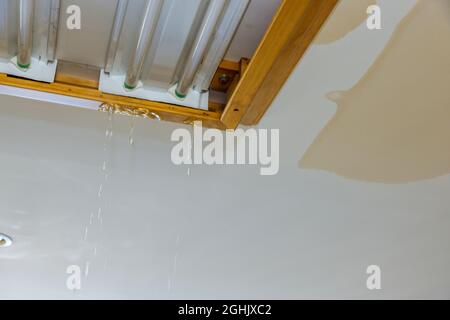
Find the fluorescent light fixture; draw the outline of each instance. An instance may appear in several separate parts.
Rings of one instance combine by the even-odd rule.
[[[161,10],[163,2],[162,0],[147,0],[141,25],[138,41],[128,68],[124,84],[125,88],[132,90],[136,88],[139,83],[146,56],[150,47],[155,31]]]

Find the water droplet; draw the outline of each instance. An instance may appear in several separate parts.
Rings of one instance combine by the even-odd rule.
[[[101,184],[98,191],[98,196],[100,199],[103,193],[103,184]]]
[[[173,273],[174,277],[175,277],[177,269],[177,267],[178,253],[177,251],[174,258]]]
[[[90,263],[91,262],[87,261],[85,267],[85,277],[88,277],[89,271]]]
[[[170,294],[172,285],[171,282],[171,277],[169,273],[168,278],[168,291]]]
[[[154,112],[150,112],[148,116],[149,118],[154,119],[158,121],[161,121],[161,117],[159,115]]]
[[[131,120],[131,125],[129,135],[129,144],[133,146],[134,144],[134,139],[135,123],[135,117],[133,116]]]
[[[108,115],[110,120],[112,120],[112,117],[114,113],[114,108],[113,106],[109,106],[108,111]]]

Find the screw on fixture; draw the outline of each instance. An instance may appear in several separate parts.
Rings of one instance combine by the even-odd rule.
[[[230,77],[228,74],[223,74],[219,77],[219,81],[221,85],[227,85],[229,82],[231,78]]]

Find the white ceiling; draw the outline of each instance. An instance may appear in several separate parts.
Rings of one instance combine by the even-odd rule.
[[[384,29],[372,37],[361,28],[334,44],[313,46],[284,88],[259,127],[280,128],[281,140],[280,173],[272,177],[261,177],[257,167],[192,167],[188,176],[186,167],[175,167],[170,160],[170,134],[179,125],[136,119],[135,146],[128,143],[132,119],[120,116],[114,117],[114,132],[111,148],[103,152],[108,116],[98,112],[0,95],[0,169],[0,231],[15,238],[15,245],[0,250],[0,298],[213,298],[450,298],[450,236],[448,232],[450,225],[450,175],[407,184],[386,184],[349,180],[327,172],[298,169],[298,161],[335,113],[335,104],[325,97],[326,93],[349,88],[362,77],[388,40],[397,23],[408,13],[414,1],[380,1],[386,13]],[[75,264],[85,268],[89,261],[89,275],[82,280],[82,291],[70,292],[66,287],[66,267]],[[366,267],[372,264],[381,265],[383,289],[377,292],[366,290]],[[110,179],[104,185],[103,198],[99,200],[97,192],[103,181],[101,170],[104,160],[111,164]],[[103,210],[103,226],[96,219],[89,225],[90,214],[96,216],[100,205]],[[88,225],[87,240],[83,240]]]

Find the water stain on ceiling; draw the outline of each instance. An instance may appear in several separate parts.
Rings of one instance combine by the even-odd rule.
[[[339,3],[314,41],[315,44],[328,44],[336,41],[346,36],[350,32],[356,28],[367,19],[367,8],[371,5],[376,4],[376,0],[344,0]]]
[[[436,0],[432,1],[420,0],[411,12],[401,21],[388,44],[362,79],[348,91],[330,93],[328,97],[337,103],[337,111],[334,117],[321,132],[299,163],[301,169],[316,169],[329,171],[348,178],[367,181],[390,183],[406,183],[450,174],[450,0]]]

